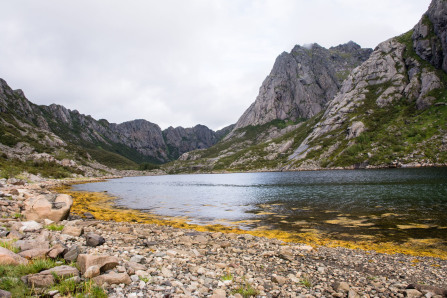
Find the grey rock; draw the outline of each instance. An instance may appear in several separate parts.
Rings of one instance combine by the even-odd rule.
[[[316,44],[311,45],[307,47],[295,46],[290,53],[284,52],[277,58],[270,74],[264,81],[255,102],[251,105],[239,119],[234,128],[232,133],[238,129],[250,125],[260,125],[276,119],[285,120],[297,120],[301,118],[310,118],[324,109],[329,101],[334,98],[344,80],[352,70],[366,60],[372,52],[372,49],[363,49],[353,42],[326,49]]]
[[[94,282],[101,286],[102,285],[106,283],[109,284],[129,284],[132,282],[128,274],[126,273],[120,273],[110,272],[110,273],[98,276],[93,278]]]
[[[64,260],[68,262],[72,262],[76,261],[81,251],[79,246],[77,245],[72,245],[63,256]]]
[[[105,240],[102,236],[92,233],[86,235],[86,245],[88,246],[95,247],[101,245],[105,243]]]
[[[0,288],[0,298],[12,298],[12,294],[8,291],[2,290]]]

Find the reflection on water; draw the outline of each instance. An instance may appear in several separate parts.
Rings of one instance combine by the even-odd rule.
[[[447,241],[447,217],[445,213],[447,206],[447,168],[432,168],[428,169],[405,169],[297,172],[183,175],[122,178],[101,183],[77,185],[74,189],[99,192],[106,191],[117,198],[116,205],[149,212],[164,216],[186,216],[191,223],[206,224],[215,223],[232,224],[245,229],[255,229],[261,227],[277,228],[282,230],[304,232],[317,230],[325,233],[336,239],[345,239],[355,236],[366,239],[374,236],[378,241],[391,239],[404,241],[413,238],[438,238]]]

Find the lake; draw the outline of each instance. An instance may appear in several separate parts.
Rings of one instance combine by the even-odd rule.
[[[115,179],[104,182],[76,185],[75,190],[98,192],[107,192],[116,198],[116,206],[135,209],[166,217],[185,217],[189,223],[231,225],[243,229],[278,229],[286,231],[323,233],[334,239],[372,238],[376,241],[407,241],[411,239],[437,239],[441,242],[447,243],[447,168],[422,168],[418,169],[342,170],[321,171],[215,174],[177,175],[134,177]]]

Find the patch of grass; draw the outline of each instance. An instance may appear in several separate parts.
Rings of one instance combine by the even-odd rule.
[[[20,249],[14,246],[14,242],[15,244],[16,240],[11,240],[9,241],[0,241],[0,247],[6,248],[7,249],[15,253],[21,252],[20,251]]]
[[[54,224],[51,224],[45,227],[47,229],[53,231],[62,231],[64,227],[64,225],[59,225],[52,223]]]
[[[259,291],[254,288],[253,287],[245,278],[244,279],[243,283],[238,286],[237,288],[232,291],[232,294],[234,294],[238,293],[244,297],[245,298],[253,297],[259,294]]]
[[[71,297],[87,297],[104,298],[108,296],[106,292],[102,288],[98,286],[91,280],[87,280],[80,283],[75,282],[73,279],[67,278],[63,279],[57,278],[57,284],[50,288],[47,292],[55,290],[58,290],[61,295]]]
[[[228,270],[227,273],[221,277],[221,280],[224,281],[230,281],[234,279],[234,277]]]
[[[307,288],[312,288],[313,286],[312,280],[307,276],[303,276],[303,277],[300,281],[299,283],[303,286]]]

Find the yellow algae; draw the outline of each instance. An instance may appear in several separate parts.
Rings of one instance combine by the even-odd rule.
[[[401,253],[416,256],[422,256],[437,257],[443,259],[447,259],[447,247],[440,244],[442,239],[412,239],[404,243],[388,242],[378,242],[374,239],[359,240],[352,237],[351,241],[334,239],[316,229],[300,229],[294,232],[271,229],[267,226],[259,226],[254,230],[243,230],[235,227],[219,224],[199,225],[187,223],[188,218],[184,217],[175,217],[165,218],[136,210],[114,207],[114,198],[104,193],[98,193],[74,191],[68,186],[56,188],[58,192],[72,195],[74,203],[72,207],[72,212],[81,215],[85,212],[89,212],[93,214],[96,219],[108,221],[123,222],[133,222],[163,225],[168,225],[177,228],[194,229],[198,231],[209,232],[219,232],[241,234],[250,234],[255,236],[278,239],[287,242],[295,242],[308,244],[316,247],[320,246],[335,247],[344,247],[354,249],[371,250],[387,254]],[[365,224],[362,221],[356,223]],[[353,219],[347,222],[352,223]]]
[[[400,215],[393,213],[385,213],[381,215],[382,218],[389,217],[394,216],[392,217],[397,217]]]
[[[337,225],[341,225],[347,227],[365,227],[374,226],[374,223],[368,223],[364,221],[366,220],[358,220],[350,219],[346,217],[338,217],[337,219],[331,220],[327,220],[324,222],[331,224]]]
[[[400,229],[426,229],[438,227],[436,225],[420,224],[409,224],[407,225],[398,225],[396,226]]]
[[[309,222],[308,222],[304,220],[300,221],[296,221],[291,224],[301,226],[309,225]]]
[[[258,215],[274,215],[277,213],[269,212],[258,212],[254,214]]]

